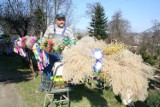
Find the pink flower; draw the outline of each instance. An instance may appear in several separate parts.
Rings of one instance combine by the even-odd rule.
[[[22,37],[21,39],[22,41],[26,40],[26,37]]]

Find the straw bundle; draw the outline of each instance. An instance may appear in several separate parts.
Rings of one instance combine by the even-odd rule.
[[[94,72],[93,71],[93,66],[95,63],[95,59],[92,55],[91,51],[96,48],[102,48],[106,45],[105,43],[101,41],[97,41],[92,38],[87,36],[87,37],[82,38],[75,46],[74,44],[71,48],[63,50],[64,62],[64,68],[63,77],[66,81],[70,81],[75,84],[85,83],[84,82],[87,77],[92,76]]]
[[[99,76],[103,76],[101,77],[108,82],[109,81],[113,89],[113,91],[116,95],[120,95],[124,104],[128,104],[135,101],[139,100],[140,101],[144,101],[148,95],[148,90],[147,92],[148,84],[148,78],[152,78],[154,73],[155,69],[148,65],[144,63],[141,57],[141,56],[134,54],[125,48],[127,47],[123,44],[107,44],[101,41],[98,41],[90,37],[84,37],[75,45],[68,49],[65,49],[63,53],[64,59],[64,70],[63,75],[62,75],[65,81],[70,81],[73,83],[77,84],[84,83],[86,78],[88,78],[93,75],[97,74],[93,72],[93,66],[95,63],[95,59],[92,55],[91,51],[96,48],[100,48],[103,51],[104,55],[103,62],[103,66]]]
[[[148,94],[147,87],[148,89],[148,78],[152,78],[154,69],[150,66],[144,63],[143,62],[142,58],[140,56],[136,55],[131,52],[127,50],[124,50],[120,52],[119,53],[106,56],[105,55],[104,66],[103,71],[110,71],[105,73],[109,73],[110,77],[110,83],[113,89],[113,92],[117,95],[121,95],[121,96],[123,103],[127,105],[133,101],[138,101],[136,100],[144,101],[146,98]]]

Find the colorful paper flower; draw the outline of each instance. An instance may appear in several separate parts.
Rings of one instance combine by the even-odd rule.
[[[101,50],[100,49],[96,49],[92,51],[93,55],[96,59],[95,64],[93,67],[93,68],[96,73],[100,73],[99,72],[102,68],[103,65],[102,62],[103,55]]]

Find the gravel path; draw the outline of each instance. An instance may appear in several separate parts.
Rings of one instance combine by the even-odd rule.
[[[5,63],[7,62],[4,60],[6,56],[4,56],[0,55],[0,107],[27,107],[24,102],[22,98],[18,93],[18,90],[16,90],[16,83],[17,79],[22,80],[24,78],[22,74],[21,72],[21,74],[18,72],[14,72],[12,71],[16,68],[12,69],[9,64],[10,62]]]
[[[12,83],[0,82],[0,107],[27,107],[24,103],[23,99],[22,98],[18,93],[15,87],[15,83]]]

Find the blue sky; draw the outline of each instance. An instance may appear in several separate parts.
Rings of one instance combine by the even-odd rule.
[[[105,13],[108,18],[110,21],[112,16],[116,11],[121,10],[123,18],[129,20],[132,28],[130,29],[135,32],[141,32],[149,28],[153,25],[152,22],[152,20],[157,19],[159,22],[160,20],[160,0],[73,0],[74,6],[74,14],[77,18],[76,22],[77,21],[78,21],[76,25],[75,26],[76,28],[84,30],[89,26],[90,19],[87,15],[86,13],[87,7],[87,3],[91,3],[100,2],[103,7],[104,7]]]

